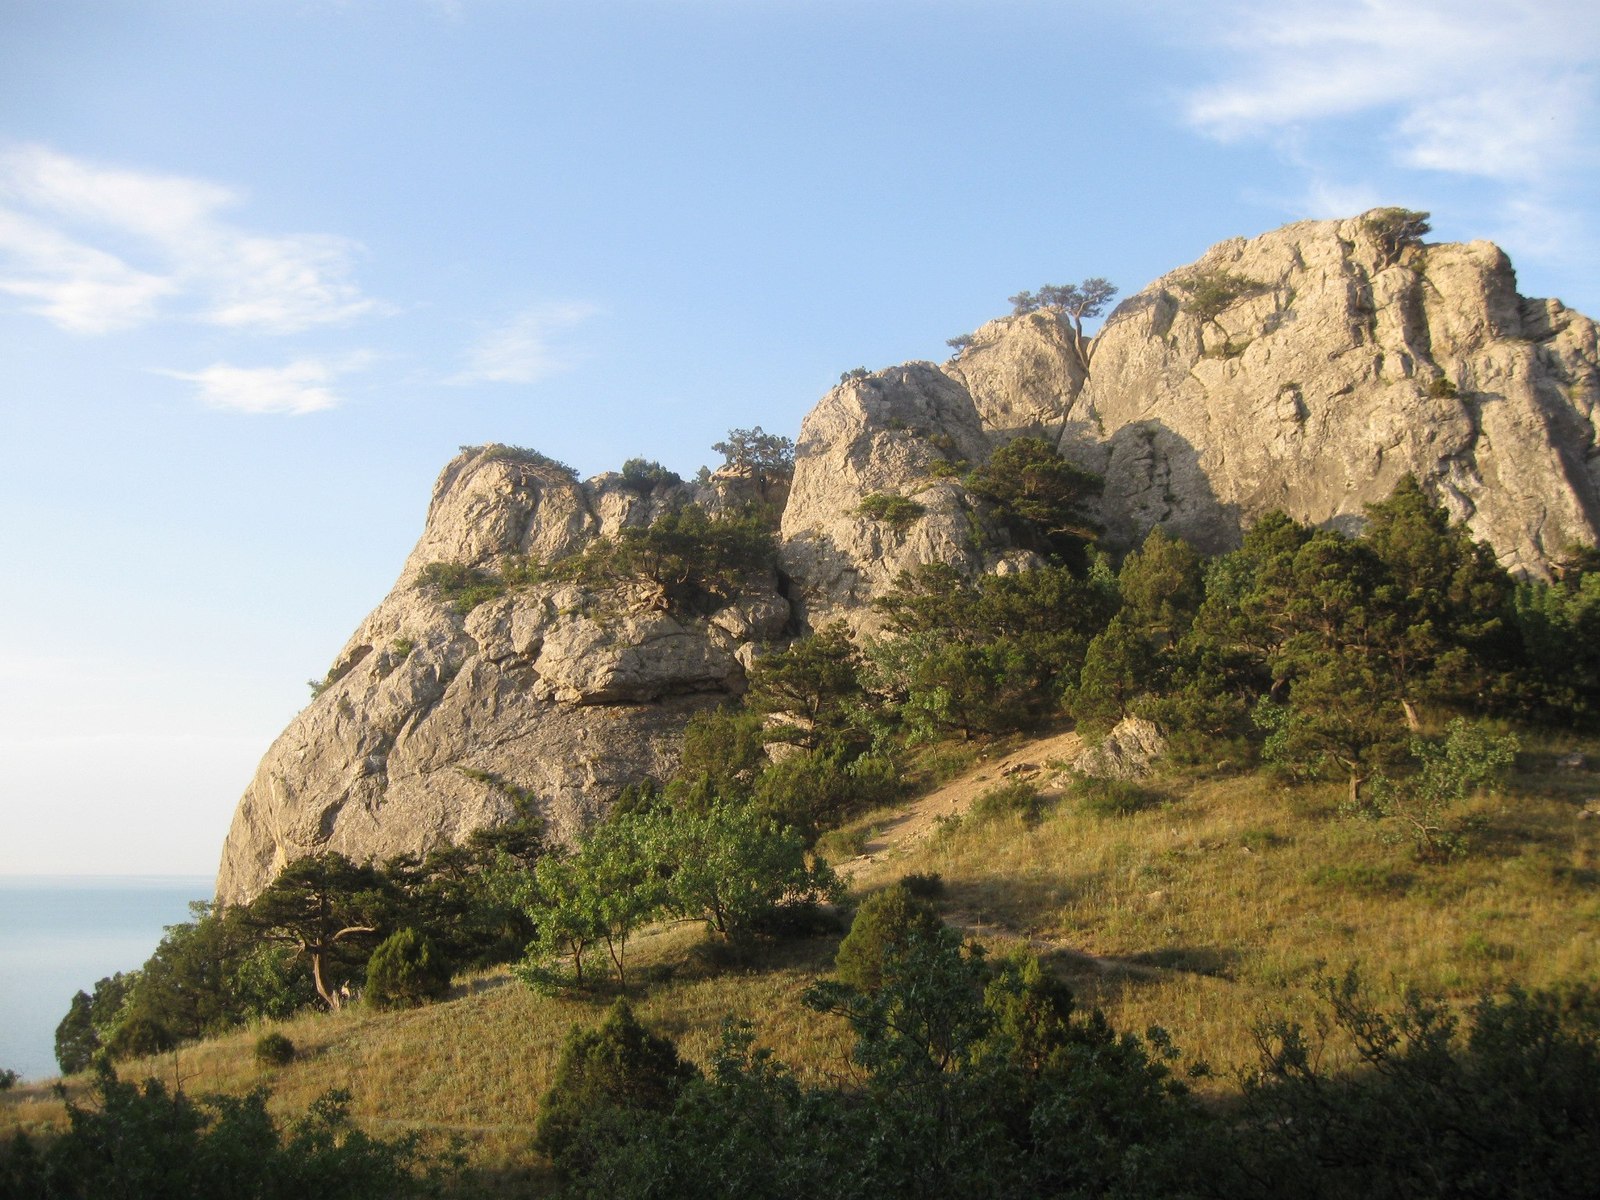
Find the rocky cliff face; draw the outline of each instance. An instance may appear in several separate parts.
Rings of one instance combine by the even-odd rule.
[[[440,476],[425,529],[393,589],[342,650],[325,689],[272,746],[240,803],[223,855],[218,897],[247,900],[293,857],[329,847],[362,859],[428,847],[507,817],[515,791],[539,797],[558,835],[576,832],[628,781],[670,773],[683,726],[695,710],[742,689],[744,668],[764,644],[837,618],[871,630],[871,603],[903,569],[942,559],[974,572],[1022,570],[1033,564],[960,484],[960,473],[1011,436],[1040,435],[1107,480],[1100,513],[1111,546],[1132,546],[1156,523],[1212,552],[1233,546],[1250,520],[1275,507],[1307,521],[1352,526],[1409,471],[1516,570],[1537,574],[1570,543],[1595,544],[1600,527],[1600,460],[1595,427],[1600,378],[1596,323],[1553,302],[1519,297],[1507,258],[1491,244],[1388,247],[1359,219],[1295,224],[1255,239],[1226,242],[1129,298],[1110,316],[1083,363],[1068,326],[1047,311],[996,320],[977,331],[969,348],[947,364],[910,363],[846,382],[825,396],[803,423],[781,528],[781,573],[693,619],[663,609],[646,594],[597,597],[568,582],[521,586],[462,615],[417,579],[430,562],[494,569],[517,557],[548,564],[688,498],[716,510],[739,486],[634,489],[613,474],[581,484],[550,464],[491,447],[463,453]],[[904,497],[919,507],[898,522],[871,515],[873,497]]]

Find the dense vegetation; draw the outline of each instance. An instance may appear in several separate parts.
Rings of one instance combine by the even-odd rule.
[[[1208,560],[1159,529],[1114,565],[1083,510],[1098,485],[1039,440],[1022,438],[964,476],[967,492],[1045,564],[1022,574],[969,578],[940,563],[902,577],[879,604],[884,634],[859,644],[842,625],[818,630],[758,659],[742,702],[695,718],[673,778],[638,781],[578,846],[547,846],[527,796],[521,821],[426,856],[363,866],[329,854],[295,862],[255,902],[174,927],[145,968],[76,996],[56,1038],[63,1071],[154,1052],[244,1021],[281,1018],[309,1004],[337,1010],[362,989],[375,1005],[405,1007],[442,998],[452,974],[503,962],[543,994],[588,996],[649,990],[632,949],[646,927],[673,920],[701,925],[712,971],[768,958],[828,930],[819,903],[842,896],[816,839],[901,795],[912,760],[951,740],[984,741],[1071,722],[1091,740],[1136,716],[1161,728],[1175,761],[1242,779],[1258,767],[1290,788],[1336,781],[1343,801],[1318,819],[1377,831],[1421,870],[1470,859],[1490,833],[1471,799],[1514,767],[1519,737],[1548,725],[1592,730],[1600,716],[1600,575],[1592,556],[1573,554],[1552,583],[1514,580],[1408,478],[1353,537],[1270,514],[1248,530],[1239,550]],[[831,976],[804,990],[807,1011],[849,1031],[845,1061],[782,1063],[740,1025],[693,1059],[619,1003],[598,1028],[573,1029],[540,1108],[537,1142],[571,1195],[1576,1195],[1597,1149],[1600,1005],[1582,988],[1502,992],[1462,1017],[1421,995],[1384,1010],[1351,977],[1322,983],[1320,1025],[1285,1016],[1261,1027],[1260,1061],[1230,1090],[1202,1105],[1189,1092],[1211,1069],[1180,1057],[1163,1032],[1122,1033],[1029,953],[986,954],[912,890],[888,887],[862,901]],[[586,586],[653,585],[664,607],[706,613],[771,563],[770,520],[755,510],[714,515],[684,504],[548,569]],[[1157,801],[1131,784],[1084,784],[1078,802],[1097,819],[1128,821]],[[1031,785],[997,787],[973,809],[973,821],[1037,823],[1043,810]],[[773,483],[786,453],[755,430],[719,449]],[[1337,884],[1381,893],[1396,886],[1389,866],[1339,862]],[[246,1107],[193,1110],[188,1136],[230,1138]],[[31,1181],[80,1133],[44,1149],[13,1149],[4,1168]],[[1362,1070],[1324,1065],[1316,1051],[1324,1035],[1354,1045]],[[643,493],[669,481],[641,459],[630,482]],[[104,1090],[103,1111],[150,1093]],[[264,1064],[292,1062],[294,1044],[262,1050]],[[885,497],[878,520],[915,520]]]

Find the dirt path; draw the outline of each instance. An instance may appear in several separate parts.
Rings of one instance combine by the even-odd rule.
[[[1067,732],[1036,740],[1003,755],[988,757],[957,778],[905,806],[899,813],[886,819],[858,857],[837,866],[838,873],[847,883],[877,863],[898,857],[934,833],[942,821],[963,816],[980,795],[1013,780],[1033,782],[1044,796],[1059,792],[1063,782],[1061,769],[1081,752],[1084,744],[1075,732]]]
[[[1005,754],[986,758],[954,780],[905,805],[898,813],[884,819],[859,856],[836,866],[837,873],[848,885],[876,866],[892,862],[935,833],[943,821],[962,817],[982,794],[1013,780],[1033,783],[1045,797],[1060,795],[1068,779],[1065,769],[1085,748],[1077,733],[1066,732],[1035,740]],[[1094,955],[1058,938],[1036,935],[1016,935],[1036,954],[1066,959],[1090,971],[1154,978],[1170,974],[1172,969],[1111,957]],[[994,922],[981,922],[971,914],[953,911],[944,913],[946,923],[968,935],[982,937],[998,932]]]

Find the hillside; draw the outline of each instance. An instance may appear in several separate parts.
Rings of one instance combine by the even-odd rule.
[[[834,840],[857,897],[913,872],[941,877],[940,910],[995,950],[1026,942],[1063,974],[1083,1002],[1101,1005],[1117,1029],[1164,1025],[1187,1063],[1206,1062],[1211,1073],[1190,1081],[1204,1093],[1226,1099],[1256,1064],[1255,1030],[1270,1017],[1314,1017],[1313,979],[1358,963],[1379,1001],[1394,1004],[1409,985],[1443,994],[1458,1006],[1514,982],[1529,988],[1598,977],[1600,956],[1590,931],[1600,914],[1600,742],[1554,737],[1525,749],[1509,784],[1469,805],[1485,824],[1469,856],[1423,865],[1375,824],[1337,817],[1338,788],[1286,785],[1266,774],[1164,773],[1146,779],[1114,806],[1058,770],[1075,739],[1054,735],[983,746],[946,746],[928,752],[923,769],[957,775],[898,806],[864,816]],[[548,1182],[529,1142],[567,1028],[600,1020],[612,989],[544,997],[494,972],[458,983],[452,1001],[389,1015],[358,1007],[262,1025],[122,1066],[124,1075],[179,1079],[193,1093],[271,1085],[275,1110],[295,1113],[330,1086],[350,1089],[360,1124],[385,1136],[407,1131],[464,1139],[473,1171],[468,1190],[523,1194]],[[757,1041],[813,1079],[845,1071],[846,1030],[801,1006],[800,992],[829,969],[838,933],[775,944],[729,966],[696,927],[662,926],[641,938],[634,1003],[642,1019],[704,1065],[727,1015],[753,1021]],[[0,1097],[4,1128],[49,1126],[61,1111],[43,1084]],[[981,797],[1020,779],[1032,779],[1043,797],[1035,812],[986,811]],[[287,1033],[300,1052],[295,1063],[277,1069],[256,1066],[251,1047],[266,1028]],[[1350,1047],[1334,1043],[1329,1062],[1343,1061]]]

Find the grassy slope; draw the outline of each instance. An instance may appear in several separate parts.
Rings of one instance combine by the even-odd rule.
[[[1473,802],[1487,829],[1470,857],[1443,865],[1418,864],[1406,846],[1385,843],[1380,826],[1337,818],[1338,787],[1288,788],[1266,776],[1170,776],[1151,784],[1151,806],[1125,816],[1099,816],[1066,794],[1055,794],[1041,821],[967,815],[914,845],[889,846],[872,861],[854,864],[853,887],[863,893],[912,871],[939,873],[947,916],[1000,948],[1026,941],[1071,978],[1081,998],[1103,1006],[1118,1027],[1165,1026],[1189,1060],[1205,1059],[1216,1071],[1205,1087],[1226,1091],[1233,1071],[1254,1061],[1253,1027],[1270,1015],[1308,1016],[1312,978],[1357,962],[1379,995],[1393,999],[1408,984],[1463,1000],[1514,981],[1530,986],[1600,977],[1600,821],[1578,816],[1600,793],[1600,746],[1554,737],[1522,754],[1517,777],[1502,795]],[[610,996],[542,997],[498,974],[465,982],[451,1002],[409,1013],[308,1015],[277,1025],[302,1051],[297,1063],[268,1071],[253,1064],[254,1028],[185,1048],[175,1057],[124,1064],[124,1075],[179,1076],[191,1093],[271,1085],[279,1108],[296,1112],[329,1086],[352,1090],[355,1114],[378,1133],[417,1129],[442,1138],[460,1134],[483,1183],[537,1179],[539,1168],[528,1147],[535,1112],[568,1026],[597,1021]],[[842,1071],[846,1042],[841,1028],[802,1009],[798,995],[830,963],[836,936],[797,942],[739,966],[715,964],[694,926],[656,929],[637,943],[636,1006],[646,1023],[674,1037],[689,1058],[705,1061],[725,1013],[751,1019],[761,1042],[810,1073]],[[62,1110],[46,1089],[35,1085],[0,1097],[0,1127],[52,1125]],[[1585,768],[1563,767],[1560,758],[1576,749],[1588,756]],[[982,765],[956,785],[984,781]],[[859,823],[881,827],[888,813]]]

